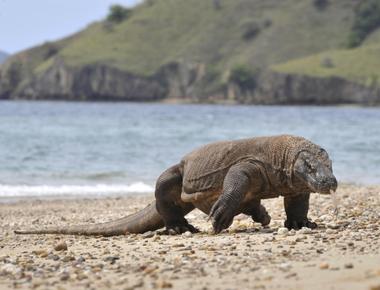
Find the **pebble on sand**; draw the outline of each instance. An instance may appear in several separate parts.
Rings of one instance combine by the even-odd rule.
[[[279,235],[288,235],[289,231],[287,228],[283,227],[281,228],[279,228],[277,232]]]
[[[355,268],[353,267],[355,266],[351,263],[347,263],[344,265],[344,268],[349,269]]]
[[[161,288],[172,288],[173,286],[171,282],[165,281],[161,281],[158,283],[158,287]]]
[[[319,266],[320,269],[327,269],[331,266],[326,262],[322,262]]]
[[[313,232],[312,229],[306,227],[302,227],[302,229],[301,229],[296,233],[299,234],[311,234]]]
[[[57,251],[65,251],[69,248],[68,247],[65,241],[61,242],[56,245],[55,244],[54,250]]]

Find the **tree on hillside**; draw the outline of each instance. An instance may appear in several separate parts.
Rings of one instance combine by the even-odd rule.
[[[123,21],[128,18],[131,12],[131,10],[126,8],[121,5],[115,4],[110,7],[109,13],[107,17],[107,21],[115,23],[119,23]]]
[[[231,69],[231,71],[229,79],[230,82],[235,84],[239,86],[242,90],[246,90],[246,91],[255,89],[256,85],[257,71],[255,71],[250,67],[246,65],[237,65]]]
[[[327,8],[329,4],[328,0],[313,0],[313,5],[319,10],[323,10]]]
[[[213,5],[216,10],[220,10],[222,8],[221,1],[222,0],[213,0]]]
[[[369,34],[375,30],[380,27],[380,0],[363,0],[357,7],[355,13],[355,18],[354,23],[349,36],[348,47],[353,48],[359,46],[365,39]]]

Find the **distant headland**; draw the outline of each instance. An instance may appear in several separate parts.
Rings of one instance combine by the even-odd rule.
[[[380,4],[377,0],[349,1],[310,0],[306,1],[290,0],[282,1],[240,0],[233,1],[213,0],[197,0],[179,1],[149,0],[131,9],[118,5],[112,6],[106,19],[89,25],[86,29],[61,40],[46,43],[12,55],[0,67],[0,99],[6,99],[106,101],[171,101],[195,103],[264,104],[317,104],[321,105],[342,104],[380,105]]]

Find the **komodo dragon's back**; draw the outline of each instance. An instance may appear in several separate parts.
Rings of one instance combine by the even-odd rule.
[[[223,183],[224,177],[231,166],[240,162],[249,161],[257,162],[263,164],[271,164],[276,168],[283,168],[284,163],[289,163],[289,167],[296,151],[299,147],[300,143],[311,143],[302,137],[287,135],[281,135],[272,137],[261,137],[230,141],[215,142],[201,147],[189,153],[182,159],[183,171],[183,186],[186,192],[190,193],[198,191],[221,188]]]

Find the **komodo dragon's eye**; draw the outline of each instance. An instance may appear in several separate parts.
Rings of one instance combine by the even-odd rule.
[[[308,160],[307,159],[305,163],[307,168],[309,172],[314,172],[316,171],[316,167]]]

